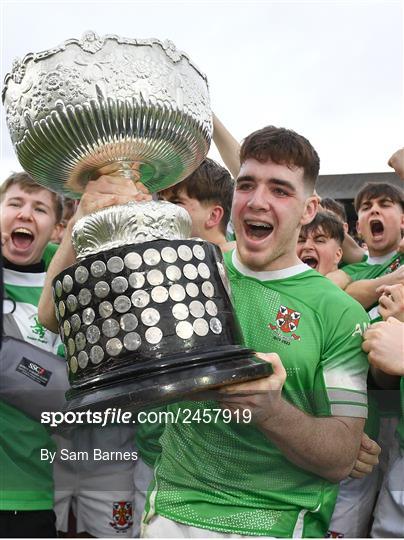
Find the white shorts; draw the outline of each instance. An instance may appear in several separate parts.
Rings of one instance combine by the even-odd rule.
[[[361,538],[366,538],[368,535],[370,521],[378,489],[379,467],[376,467],[371,474],[361,479],[347,478],[340,482],[339,491],[335,508],[330,523],[328,536],[332,537]]]
[[[393,447],[390,453],[389,467],[384,479],[374,514],[374,521],[371,533],[371,537],[376,538],[385,538],[387,537],[400,538],[404,537],[404,451],[400,449],[398,439],[396,439]]]
[[[149,466],[140,458],[139,458],[137,462],[134,474],[134,483],[135,489],[134,504],[133,537],[136,538],[140,536],[140,532],[142,519],[146,501],[147,491],[150,483],[153,478],[153,469]]]
[[[263,540],[275,537],[254,536],[254,537],[235,534],[230,534],[194,527],[176,522],[159,515],[154,515],[147,524],[142,524],[142,537],[145,538],[225,538],[258,538]]]
[[[59,531],[67,532],[69,511],[71,507],[77,519],[77,533],[86,532],[96,537],[132,537],[134,493],[133,477],[136,460],[92,460],[93,448],[101,448],[103,452],[119,451],[135,453],[134,438],[134,430],[125,426],[111,426],[102,430],[92,428],[78,431],[70,440],[59,435],[55,437],[59,448],[58,457],[54,463],[55,499],[54,510],[56,514],[56,526]],[[71,452],[87,452],[91,459],[61,460],[61,449]]]

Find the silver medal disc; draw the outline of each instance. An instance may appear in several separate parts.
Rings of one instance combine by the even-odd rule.
[[[69,321],[67,320],[65,320],[63,324],[63,326],[64,336],[68,337],[70,335],[71,329],[71,325]]]
[[[189,313],[189,309],[188,308],[185,304],[181,303],[178,303],[173,306],[172,311],[174,317],[178,320],[184,320],[188,317]]]
[[[73,295],[69,295],[66,300],[66,305],[69,311],[72,312],[76,311],[78,305],[77,298]]]
[[[87,280],[89,276],[89,273],[86,267],[82,266],[80,266],[76,268],[75,273],[75,278],[76,282],[80,284],[84,284]]]
[[[90,290],[86,288],[82,288],[79,293],[78,298],[80,305],[85,306],[91,303],[92,297]]]
[[[107,301],[103,301],[105,302],[101,302],[99,306],[99,313],[102,318],[106,318],[112,315],[113,311],[113,307],[111,303]]]
[[[200,245],[197,245],[193,246],[193,253],[196,258],[200,260],[204,260],[205,258],[205,252],[204,248]]]
[[[130,274],[129,279],[129,283],[133,289],[138,289],[144,286],[145,280],[144,274],[139,272],[134,272]]]
[[[140,267],[142,263],[142,259],[140,255],[136,252],[132,252],[127,254],[124,258],[124,263],[127,268],[131,270],[135,270],[139,268]]]
[[[75,337],[76,350],[79,351],[83,350],[85,348],[86,344],[86,338],[83,332],[78,332]]]
[[[136,291],[132,294],[131,299],[133,305],[138,308],[142,308],[146,306],[149,302],[150,301],[150,297],[148,293],[147,292],[143,290],[138,290],[140,291]]]
[[[77,332],[80,330],[81,324],[81,320],[79,315],[77,314],[73,314],[70,320],[71,324],[71,329],[72,327],[73,332]],[[90,323],[83,322],[86,324],[91,324],[92,320]],[[84,312],[87,310],[84,310],[83,315],[83,320],[84,318]],[[87,308],[90,309],[92,308]]]
[[[166,267],[166,274],[167,278],[171,281],[176,281],[180,280],[181,276],[181,272],[180,268],[174,265],[173,265]]]
[[[211,274],[210,271],[209,267],[204,263],[200,263],[198,266],[198,272],[200,276],[204,279],[209,279]]]
[[[174,263],[177,259],[177,254],[176,250],[171,247],[164,247],[161,252],[161,256],[164,262],[171,264]]]
[[[125,313],[120,319],[120,328],[126,332],[130,332],[136,329],[138,325],[138,321],[137,317],[133,314],[129,313]]]
[[[218,309],[216,305],[212,300],[208,300],[205,304],[205,307],[206,311],[210,316],[214,317],[217,315],[218,311]]]
[[[192,324],[187,321],[180,321],[176,326],[176,332],[179,337],[183,339],[189,339],[193,334],[193,328]]]
[[[203,281],[201,288],[203,293],[206,297],[211,298],[214,296],[214,288],[211,282],[209,281],[205,281],[204,283]]]
[[[171,299],[177,302],[179,302],[183,301],[186,295],[185,290],[183,286],[179,284],[175,284],[169,287],[169,294]]]
[[[95,318],[95,313],[93,308],[89,307],[84,309],[82,315],[83,323],[87,325],[91,325]]]
[[[192,250],[186,245],[180,245],[178,248],[178,255],[182,260],[187,262],[191,260],[192,258]]]
[[[85,351],[81,351],[78,355],[78,365],[79,365],[81,369],[85,369],[87,367],[88,363],[88,356],[86,352]]]
[[[64,292],[69,293],[73,289],[73,285],[74,283],[72,278],[70,275],[66,275],[63,277],[63,281],[62,284]]]
[[[126,349],[130,351],[134,351],[138,349],[140,347],[141,343],[141,339],[139,334],[135,332],[131,332],[127,334],[126,334],[123,339],[123,344]]]
[[[113,273],[118,273],[122,271],[124,267],[124,263],[122,259],[121,258],[117,256],[113,256],[108,260],[107,265],[108,270]]]
[[[123,346],[121,342],[118,338],[113,338],[109,340],[108,340],[106,344],[106,349],[107,353],[111,356],[117,356],[122,350]]]
[[[168,300],[169,295],[168,291],[165,287],[161,286],[157,286],[152,289],[151,294],[152,300],[157,303],[162,303]]]
[[[154,266],[158,264],[160,262],[161,258],[160,254],[157,250],[153,248],[148,248],[143,254],[143,259],[146,264],[150,266]]]
[[[196,298],[198,295],[199,294],[199,290],[198,286],[194,283],[188,283],[186,286],[186,291],[189,297]]]
[[[58,298],[60,298],[62,294],[63,288],[62,289],[62,284],[58,279],[55,284],[55,293]]]
[[[64,317],[66,308],[65,309],[65,305],[63,301],[60,301],[58,305],[58,307],[59,313],[61,317]]]
[[[160,328],[156,327],[151,327],[146,330],[145,334],[145,338],[148,343],[153,344],[158,344],[161,340],[163,336],[163,334]]]
[[[199,318],[203,317],[205,313],[205,309],[203,305],[200,301],[195,300],[191,302],[189,306],[189,310],[192,316],[196,318]]]
[[[116,277],[112,280],[111,287],[114,292],[118,294],[120,294],[126,291],[128,287],[128,282],[126,278],[122,276],[117,276],[119,277]]]
[[[210,327],[213,333],[218,334],[220,334],[222,331],[222,325],[219,319],[217,318],[212,318],[210,321]]]
[[[98,327],[94,325],[90,325],[87,329],[86,334],[87,341],[91,344],[95,344],[100,338],[101,334],[99,329]]]
[[[154,308],[146,308],[141,314],[141,319],[143,323],[147,326],[154,326],[159,322],[160,318],[160,313]]]
[[[197,268],[192,264],[185,264],[183,268],[183,273],[186,278],[190,280],[193,280],[197,278],[198,274]]]
[[[93,364],[98,364],[103,360],[104,356],[104,351],[101,346],[97,345],[96,345],[91,348],[90,353],[90,359]]]
[[[102,325],[102,330],[103,334],[107,337],[114,337],[119,333],[120,327],[119,323],[115,320],[110,318],[105,320]]]
[[[97,297],[100,298],[106,298],[110,292],[110,288],[109,284],[105,281],[100,281],[94,285],[94,292]]]
[[[193,329],[195,333],[196,334],[201,337],[203,337],[207,335],[209,331],[209,326],[206,320],[201,318],[200,319],[196,319],[193,323]]]
[[[154,269],[147,272],[146,278],[150,285],[155,286],[160,285],[163,283],[164,279],[163,273],[159,270],[158,269]]]
[[[104,262],[102,261],[95,261],[91,264],[90,271],[93,277],[98,278],[102,277],[105,274],[106,270],[106,266]]]
[[[129,310],[131,306],[131,302],[129,297],[123,295],[119,295],[114,301],[114,306],[115,310],[119,313],[125,313]]]
[[[78,365],[77,358],[74,356],[72,356],[70,360],[70,368],[73,374],[77,372]]]

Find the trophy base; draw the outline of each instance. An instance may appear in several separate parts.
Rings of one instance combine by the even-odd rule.
[[[129,411],[134,413],[167,403],[191,399],[196,400],[216,399],[218,394],[211,391],[221,386],[244,382],[269,376],[272,372],[272,365],[256,358],[250,349],[240,349],[232,352],[232,358],[215,358],[213,353],[206,353],[195,357],[185,365],[170,369],[165,372],[146,373],[131,379],[129,374],[121,381],[116,380],[95,389],[70,390],[67,394],[67,401],[65,411],[77,412],[86,410],[99,411],[114,407]]]

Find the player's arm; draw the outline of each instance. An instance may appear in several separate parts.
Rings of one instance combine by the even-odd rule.
[[[314,473],[332,482],[338,482],[349,475],[354,468],[360,446],[364,423],[363,418],[333,416],[329,417],[314,417],[298,409],[285,400],[281,393],[286,377],[286,372],[277,354],[260,354],[259,357],[271,363],[273,368],[273,374],[266,378],[241,384],[224,387],[220,391],[220,401],[223,407],[233,410],[251,410],[252,419],[260,430],[279,448],[286,458],[299,467]]]
[[[404,284],[404,266],[402,266],[391,273],[378,278],[353,281],[345,288],[345,291],[356,300],[366,309],[378,302],[383,290],[381,287],[387,285]]]
[[[332,281],[332,282],[343,290],[345,290],[352,281],[351,277],[346,273],[342,270],[337,270],[326,274],[326,277]]]
[[[402,148],[398,150],[389,158],[388,165],[393,168],[398,176],[403,180],[404,180],[404,148]]]
[[[144,186],[135,185],[133,181],[122,177],[106,176],[102,176],[95,181],[91,181],[87,185],[75,214],[69,222],[60,245],[48,268],[45,281],[38,308],[38,316],[41,323],[50,330],[56,333],[58,332],[58,325],[55,313],[52,291],[52,283],[55,277],[61,272],[76,262],[76,257],[71,238],[74,224],[82,217],[96,211],[113,205],[124,204],[130,201],[137,200],[139,201],[151,199],[150,195],[143,193]]]
[[[365,254],[364,249],[359,246],[352,237],[346,231],[344,238],[342,246],[343,252],[342,259],[344,263],[351,264],[357,263],[361,262]]]
[[[240,168],[240,145],[236,139],[232,135],[216,116],[217,115],[213,114],[213,140],[218,150],[223,161],[233,177],[233,178],[237,178]]]

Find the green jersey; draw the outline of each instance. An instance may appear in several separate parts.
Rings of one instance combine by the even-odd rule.
[[[374,279],[388,274],[399,268],[404,262],[404,254],[395,252],[394,252],[381,257],[367,257],[363,262],[348,265],[343,268],[343,271],[351,277],[352,281],[356,281],[368,279]],[[378,310],[378,301],[368,309],[369,317],[372,323],[382,320]]]
[[[155,481],[148,499],[146,521],[155,513],[188,525],[227,533],[282,537],[300,536],[322,537],[327,530],[339,486],[296,466],[285,458],[279,449],[252,424],[231,422],[220,416],[213,422],[168,423],[160,439],[162,450],[155,469]],[[368,367],[366,356],[361,350],[362,334],[368,323],[368,317],[360,305],[328,280],[304,264],[277,272],[255,273],[241,266],[234,252],[225,255],[236,311],[244,334],[246,345],[258,351],[279,353],[287,373],[283,394],[285,399],[308,414],[316,416],[343,416],[365,418],[367,414],[366,378]],[[218,407],[216,402],[185,402],[168,405],[176,418],[179,410],[189,409],[194,419],[197,412]]]
[[[41,449],[55,451],[55,445],[47,431],[41,424],[10,405],[0,401],[0,510],[45,510],[53,508],[53,489],[52,466],[49,462],[41,460]],[[38,321],[37,307],[45,279],[46,272],[31,273],[4,268],[4,285],[7,296],[15,305],[13,316],[24,339],[31,344],[51,352],[61,351],[62,345],[59,337],[45,329]]]
[[[343,271],[349,275],[353,281],[368,279],[374,279],[388,274],[399,268],[404,262],[404,254],[395,252],[380,257],[369,257],[363,262],[349,265],[343,268]],[[383,416],[397,416],[399,408],[399,393],[395,390],[379,390],[370,379],[369,384],[369,396],[372,406],[369,410],[369,418],[365,430],[371,438],[377,438],[378,429],[374,430],[379,421],[379,414]],[[378,310],[378,301],[368,309],[368,313],[371,323],[378,322],[382,320]]]

